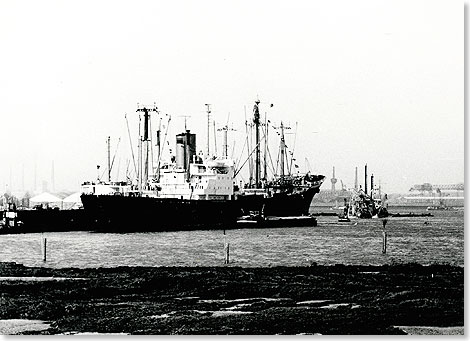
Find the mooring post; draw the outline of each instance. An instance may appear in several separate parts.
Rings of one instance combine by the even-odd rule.
[[[47,258],[47,238],[43,238],[43,261],[46,262]]]
[[[386,254],[384,253],[386,253],[387,245],[387,232],[385,231],[383,231],[383,242],[382,253]]]
[[[224,243],[224,249],[225,257],[224,264],[229,264],[229,243]]]
[[[385,254],[387,249],[387,233],[385,229],[387,223],[387,219],[383,219],[383,237],[382,253]]]
[[[224,228],[223,232],[224,238],[224,264],[229,264],[229,243],[227,243],[226,236],[226,232]]]

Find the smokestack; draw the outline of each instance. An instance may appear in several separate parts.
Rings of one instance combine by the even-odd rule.
[[[368,188],[367,183],[368,185],[367,169],[367,163],[365,166],[365,185],[364,192],[366,193],[368,192]]]
[[[355,190],[358,190],[358,169],[359,168],[355,167],[355,181],[354,186]]]

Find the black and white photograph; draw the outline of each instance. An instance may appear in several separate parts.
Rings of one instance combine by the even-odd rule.
[[[454,0],[334,0],[221,0],[119,0],[113,1],[1,0],[0,13],[0,335],[83,336],[190,335],[309,336],[324,335],[464,335],[464,283],[466,46],[468,3]]]

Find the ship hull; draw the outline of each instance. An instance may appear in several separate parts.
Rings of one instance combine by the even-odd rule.
[[[227,200],[223,201],[209,200],[191,200],[170,198],[136,197],[113,195],[89,195],[83,194],[81,198],[84,209],[87,213],[91,230],[102,232],[152,232],[186,230],[230,228],[236,224],[237,210],[234,201]]]
[[[86,225],[88,220],[85,211],[82,209],[70,210],[46,209],[41,210],[21,210],[17,211],[16,223],[11,226],[9,224],[0,226],[0,234],[32,233],[53,232],[76,231],[86,230]]]
[[[320,191],[320,187],[311,187],[293,192],[276,193],[269,197],[265,197],[262,195],[256,195],[252,194],[248,195],[239,195],[236,200],[239,208],[239,215],[248,215],[252,212],[258,212],[265,216],[276,216],[280,217],[295,216],[304,216],[309,214],[309,210],[313,197]]]

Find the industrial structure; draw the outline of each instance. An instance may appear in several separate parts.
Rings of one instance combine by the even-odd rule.
[[[424,205],[437,205],[441,207],[452,206],[464,206],[464,183],[452,184],[438,184],[424,183],[415,185],[410,189],[408,194],[402,198],[405,204]]]

